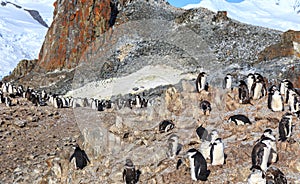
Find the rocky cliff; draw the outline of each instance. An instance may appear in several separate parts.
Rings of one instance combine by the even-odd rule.
[[[215,13],[203,8],[188,10],[178,9],[171,6],[163,0],[157,1],[151,0],[147,1],[141,0],[121,1],[117,7],[118,12],[113,30],[109,30],[109,23],[112,13],[112,7],[109,0],[73,0],[71,1],[55,1],[54,21],[49,29],[39,55],[39,58],[34,70],[28,75],[18,80],[27,85],[40,87],[42,77],[44,86],[61,93],[65,93],[70,90],[73,79],[79,64],[90,62],[94,63],[94,70],[85,73],[92,73],[96,71],[101,74],[93,77],[89,75],[85,76],[89,82],[119,75],[126,75],[147,65],[157,64],[159,62],[176,67],[185,72],[194,72],[198,70],[210,70],[216,68],[220,69],[219,73],[223,74],[231,72],[237,72],[236,68],[246,71],[251,69],[264,70],[267,65],[273,64],[276,72],[271,74],[275,79],[280,71],[280,78],[291,77],[299,81],[299,76],[296,72],[299,67],[299,32],[295,31],[282,32],[265,28],[244,24],[228,18],[225,11]],[[140,58],[154,55],[161,57],[153,63],[153,59],[146,58],[141,62],[137,62]],[[284,64],[287,60],[291,61],[291,65]],[[166,62],[165,57],[174,57]],[[180,34],[183,29],[187,34]],[[281,71],[283,63],[285,70]],[[155,22],[150,20],[160,20]],[[203,59],[204,52],[206,55]],[[21,77],[13,77],[17,79]]]

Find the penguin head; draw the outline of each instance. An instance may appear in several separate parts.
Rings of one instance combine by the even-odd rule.
[[[247,75],[248,80],[249,79],[253,79],[254,81],[255,77],[254,74],[250,73]]]
[[[268,92],[270,93],[274,93],[277,89],[278,90],[276,86],[274,85],[273,85],[269,88]]]
[[[266,177],[264,172],[261,168],[260,166],[256,165],[255,165],[250,168],[251,172],[251,175],[255,175],[260,176],[264,179]]]
[[[75,144],[71,147],[75,150],[81,149],[80,148],[79,146],[78,143]]]
[[[128,158],[127,158],[125,162],[125,166],[129,167],[133,167],[134,166],[132,160]]]
[[[213,141],[213,142],[218,139],[218,131],[217,130],[213,130],[210,134],[211,140],[209,141]]]
[[[239,86],[246,85],[245,81],[241,80],[238,82],[240,83]]]
[[[198,152],[199,151],[194,148],[192,148],[187,151],[187,156],[192,156]]]
[[[273,135],[273,131],[270,129],[266,129],[263,134],[261,138],[267,137],[268,138],[274,141],[276,140],[275,135]]]
[[[271,139],[268,137],[263,137],[261,140],[262,144],[263,142],[267,147],[271,147]]]
[[[292,120],[292,115],[293,117],[292,113],[287,112],[287,113],[284,114],[282,118],[290,120]]]

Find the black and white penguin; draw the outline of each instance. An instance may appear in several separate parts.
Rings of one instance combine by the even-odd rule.
[[[259,141],[260,141],[266,138],[270,140],[271,150],[271,151],[270,155],[269,160],[270,165],[271,163],[275,163],[277,162],[279,158],[278,157],[276,142],[276,138],[271,129],[266,129],[261,137]]]
[[[209,140],[209,134],[207,130],[201,125],[202,126],[200,126],[196,129],[196,133],[201,141],[204,142],[205,141],[209,141],[212,139]]]
[[[5,103],[5,101],[2,91],[0,91],[0,103]]]
[[[265,172],[268,166],[269,159],[271,151],[271,146],[269,138],[263,138],[258,143],[257,142],[253,148],[251,155],[252,161],[252,166],[260,166],[260,168]]]
[[[124,166],[123,175],[123,183],[125,180],[125,184],[136,184],[138,180],[137,179],[137,173],[135,169],[135,167],[133,163],[130,159],[126,159],[126,162]]]
[[[42,90],[41,95],[41,99],[45,101],[46,101],[48,97],[47,96],[47,92],[44,90]]]
[[[250,92],[252,88],[253,83],[255,82],[255,78],[254,74],[250,73],[247,75],[246,83],[248,91]]]
[[[105,107],[106,109],[110,109],[113,108],[113,102],[110,100],[106,100],[105,103]]]
[[[261,166],[254,165],[256,166],[252,166],[250,170],[251,170],[251,172],[249,176],[248,175],[247,183],[250,184],[266,184],[266,179],[265,172],[259,167]]]
[[[201,72],[198,76],[196,80],[196,88],[198,93],[199,91],[199,93],[203,90],[209,91],[208,90],[208,85],[206,81],[207,76],[208,76],[205,72]]]
[[[205,159],[211,159],[210,156],[212,145],[219,136],[218,137],[218,132],[215,130],[214,130],[210,133],[209,133],[207,137],[201,142],[199,150]]]
[[[144,98],[142,98],[141,101],[141,108],[146,108],[148,105],[148,99]]]
[[[293,89],[294,87],[293,88],[293,83],[290,81],[286,79],[285,79],[282,81],[281,82],[279,86],[280,94],[283,95],[284,101],[284,103],[287,103],[288,89]]]
[[[135,95],[135,97],[132,102],[132,105],[136,108],[141,108],[142,106],[142,97],[141,99],[140,95]]]
[[[105,104],[103,100],[98,100],[97,110],[100,111],[104,111],[105,109]]]
[[[250,103],[250,99],[249,92],[248,88],[245,82],[246,81],[240,80],[239,89],[238,87],[239,97],[239,103],[244,104]]]
[[[299,108],[300,100],[300,95],[293,89],[288,89],[287,92],[287,102],[289,106],[289,109],[291,113],[294,113],[300,110]]]
[[[3,83],[2,86],[2,92],[4,93],[8,93],[8,83]]]
[[[5,105],[8,107],[12,106],[12,101],[7,95],[5,98],[4,96]]]
[[[22,85],[19,85],[17,89],[16,96],[22,97],[23,93],[24,93],[24,89]]]
[[[231,116],[228,118],[228,123],[232,123],[233,122],[237,125],[241,125],[252,124],[248,117],[244,115],[240,114],[235,115]]]
[[[273,166],[272,166],[268,168],[266,172],[266,183],[269,184],[287,184],[287,180],[284,174],[277,168]]]
[[[290,113],[286,113],[282,118],[280,122],[279,123],[278,130],[279,128],[279,140],[282,141],[286,141],[290,136],[291,138],[292,130],[292,114]]]
[[[62,102],[62,107],[65,108],[69,107],[69,103],[68,99],[64,97],[60,97],[60,98]]]
[[[273,91],[272,89],[268,95],[268,108],[275,112],[282,111],[284,111],[284,105],[283,98],[280,93],[279,90],[275,89],[273,89]]]
[[[167,155],[170,159],[174,159],[176,155],[178,155],[181,149],[182,145],[180,144],[179,143],[179,138],[176,134],[172,134],[169,138],[167,143],[168,145],[167,151]]]
[[[263,95],[264,97],[266,93],[266,89],[264,87],[264,81],[263,81],[260,79],[256,79],[254,83],[252,85],[250,93],[250,98],[254,99],[252,100],[257,100],[263,97]]]
[[[210,102],[206,100],[204,100],[200,102],[200,108],[202,111],[204,115],[210,115],[211,110],[212,110]]]
[[[172,120],[163,120],[163,121],[159,123],[159,131],[160,133],[164,133],[169,131],[173,129],[175,126]]]
[[[87,167],[87,162],[91,163],[90,162],[90,161],[87,155],[84,150],[81,149],[77,143],[74,148],[75,149],[74,152],[71,156],[69,160],[71,162],[74,158],[75,160],[75,169],[83,169],[86,165]]]
[[[227,74],[224,79],[223,86],[224,89],[231,89],[232,91],[232,83],[233,83],[232,79],[232,75],[231,74]]]
[[[98,99],[93,99],[91,103],[91,109],[96,110],[98,109]]]
[[[54,102],[53,106],[56,108],[63,108],[63,103],[61,98],[60,97],[56,97],[54,98]]]
[[[224,145],[224,144],[221,139],[222,138],[217,138],[212,144],[211,148],[210,153],[211,164],[215,166],[216,165],[223,165],[225,162]]]
[[[13,88],[15,87],[10,83],[8,85],[8,92],[9,94],[13,94],[14,92]]]
[[[210,172],[211,171],[207,170],[207,163],[205,159],[201,153],[197,150],[193,148],[187,151],[187,155],[189,159],[191,176],[192,180],[195,181],[201,180],[202,181],[206,181],[208,176],[209,176]]]

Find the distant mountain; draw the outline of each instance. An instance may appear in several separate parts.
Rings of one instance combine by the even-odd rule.
[[[38,55],[48,29],[48,25],[51,25],[53,14],[54,9],[53,4],[54,0],[12,0],[8,1],[0,1],[0,53],[1,57],[0,64],[0,79],[14,69],[18,62],[23,59],[34,59],[38,58]]]
[[[183,7],[184,9],[188,9],[200,7],[206,8],[213,11],[220,11],[224,10],[228,12],[228,17],[246,23],[259,26],[266,27],[273,29],[284,31],[291,29],[296,30],[300,30],[300,0],[245,0],[239,3],[234,3],[228,2],[224,0],[202,0],[197,4],[191,4]]]

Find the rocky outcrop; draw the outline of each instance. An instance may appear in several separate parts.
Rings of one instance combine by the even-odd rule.
[[[96,0],[73,0],[71,1],[56,1],[54,4],[55,8],[53,17],[53,22],[48,31],[39,55],[39,65],[49,71],[56,69],[70,68],[74,68],[78,63],[82,54],[89,44],[91,44],[94,40],[108,29],[108,21],[110,17],[110,0],[102,0],[104,1]]]
[[[48,26],[46,22],[45,22],[41,16],[38,11],[34,10],[24,9],[26,11],[37,21],[42,25],[46,27],[47,29],[48,27]]]
[[[294,56],[300,58],[300,46],[299,48],[300,40],[300,31],[289,30],[289,31],[283,33],[282,35],[281,42],[277,43],[278,44],[271,45],[267,47],[261,52],[259,53],[258,60],[259,61],[271,60],[275,58],[285,57]]]
[[[57,1],[54,3],[55,9],[53,22],[49,29],[39,55],[39,61],[38,65],[45,69],[47,71],[51,71],[57,69],[68,69],[76,67],[87,48],[96,43],[93,42],[109,29],[109,23],[112,7],[109,0],[74,0],[72,1]],[[170,15],[158,6],[164,3],[167,7],[167,3],[162,0],[160,1],[146,1],[134,0],[135,6],[132,6],[133,1],[123,0],[118,4],[119,13],[117,17],[116,26],[130,19],[140,19],[145,17],[152,18],[162,17],[166,16],[170,19]],[[126,13],[126,6],[128,11]],[[158,4],[155,6],[152,4]]]
[[[15,79],[19,79],[25,76],[31,72],[35,67],[37,63],[38,60],[37,59],[33,60],[28,60],[24,59],[19,62],[17,66],[13,71],[10,76],[4,77],[3,80],[6,81],[10,81],[12,79],[17,80]]]

